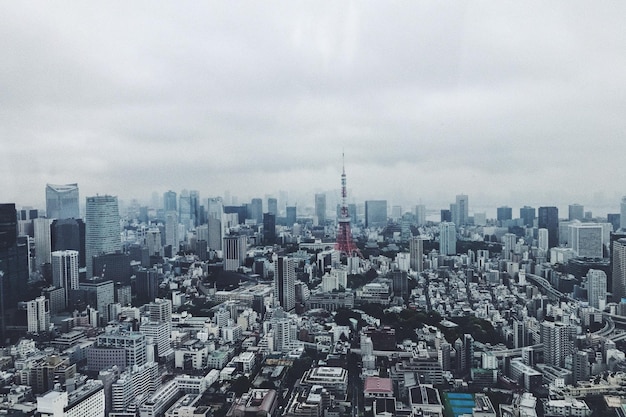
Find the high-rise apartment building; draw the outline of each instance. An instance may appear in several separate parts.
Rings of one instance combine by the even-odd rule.
[[[626,196],[624,196],[621,201],[620,208],[620,229],[626,230]]]
[[[423,245],[426,238],[422,236],[413,236],[409,241],[410,265],[411,269],[419,273],[423,271],[423,260],[424,250]]]
[[[223,237],[223,248],[224,270],[229,271],[235,271],[242,266],[245,260],[247,247],[247,237],[245,236],[232,235]]]
[[[172,251],[172,255],[178,253],[180,241],[178,234],[178,227],[179,223],[177,213],[174,211],[170,211],[166,213],[165,230],[165,240],[166,246],[170,246]]]
[[[587,293],[589,305],[598,309],[603,310],[607,301],[607,275],[603,270],[590,269],[587,274]]]
[[[544,346],[544,363],[551,366],[560,367],[564,367],[565,357],[573,353],[573,327],[562,322],[555,322],[545,321],[541,323],[540,333],[542,342]]]
[[[295,308],[295,288],[296,272],[295,270],[296,262],[294,258],[283,257],[279,257],[275,262],[274,287],[275,297],[279,304],[285,311],[289,311]]]
[[[558,212],[558,208],[553,206],[539,207],[538,214],[538,228],[544,228],[548,230],[548,244],[549,248],[558,247],[558,231],[559,225]]]
[[[453,223],[447,222],[443,222],[439,224],[440,232],[440,253],[443,255],[454,255],[457,253],[456,248],[457,239],[456,234],[456,225]]]
[[[545,253],[547,253],[549,249],[549,234],[548,229],[544,228],[539,228],[538,231],[538,249],[539,249]]]
[[[67,250],[65,251],[56,251],[51,253],[53,286],[64,289],[65,307],[69,306],[71,291],[79,288],[79,254],[77,251]]]
[[[317,221],[319,225],[324,225],[326,221],[326,209],[327,211],[326,202],[326,193],[316,193],[315,196],[315,214]]]
[[[613,246],[612,261],[613,265],[612,276],[612,291],[613,301],[619,303],[621,299],[626,298],[626,238],[621,238],[613,242]]]
[[[455,217],[453,212],[453,221],[456,225],[460,226],[468,224],[469,217],[468,210],[469,205],[468,200],[468,195],[461,194],[456,196],[456,201],[455,205],[456,217]]]
[[[582,221],[584,218],[584,206],[579,204],[572,204],[568,206],[568,220],[570,221],[577,220]]]
[[[122,247],[120,233],[121,229],[117,197],[106,195],[102,196],[87,197],[86,202],[86,240],[85,244],[87,277],[90,278],[93,276],[93,256],[120,251]]]
[[[369,228],[381,228],[386,226],[388,221],[387,208],[387,200],[369,200],[365,202],[365,226]]]
[[[79,218],[79,191],[78,186],[75,182],[74,184],[57,185],[49,184],[46,185],[46,216],[50,219],[58,219]]]
[[[43,295],[27,302],[27,328],[29,333],[37,333],[50,331],[50,316],[49,301]]]

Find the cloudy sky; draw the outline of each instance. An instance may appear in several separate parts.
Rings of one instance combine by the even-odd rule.
[[[415,1],[379,2],[357,1],[216,1],[0,2],[0,116],[1,174],[0,201],[43,207],[45,183],[79,183],[82,198],[96,193],[148,200],[153,191],[197,189],[203,198],[229,190],[241,200],[289,191],[291,203],[306,204],[315,191],[335,191],[339,186],[342,149],[346,155],[349,186],[354,200],[386,198],[407,208],[419,202],[433,209],[453,201],[456,194],[465,193],[470,196],[470,210],[485,205],[564,205],[574,202],[617,209],[624,187],[626,151],[626,1],[579,2],[569,1]]]

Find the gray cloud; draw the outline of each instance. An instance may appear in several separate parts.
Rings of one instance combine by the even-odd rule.
[[[612,176],[621,171],[625,142],[626,39],[621,22],[626,6],[620,3],[554,2],[414,2],[410,3],[338,2],[117,2],[106,3],[22,2],[0,3],[0,143],[4,160],[0,172],[4,180],[0,200],[41,206],[45,183],[79,182],[82,194],[108,193],[147,199],[152,190],[197,188],[204,197],[230,189],[234,195],[257,196],[298,189],[303,194],[338,188],[342,149],[346,150],[350,185],[354,198],[388,198],[403,204],[442,204],[461,192],[470,194],[471,202],[565,204],[572,198],[588,205],[617,203],[615,196],[624,192]]]

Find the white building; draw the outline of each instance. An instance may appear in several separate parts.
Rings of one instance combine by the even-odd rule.
[[[443,255],[455,255],[457,251],[456,250],[457,237],[456,236],[456,227],[454,223],[447,222],[443,222],[439,224],[440,232],[440,253]]]
[[[103,417],[105,414],[105,397],[103,385],[101,381],[90,380],[84,385],[69,393],[55,390],[49,392],[42,396],[37,398],[37,411],[43,417]]]
[[[48,331],[50,328],[50,315],[49,302],[43,295],[33,300],[27,302],[27,324],[29,333],[36,333]]]

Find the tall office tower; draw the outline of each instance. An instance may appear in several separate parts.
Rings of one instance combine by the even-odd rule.
[[[369,200],[365,202],[365,227],[370,228],[381,228],[386,226],[388,218],[387,211],[387,200]]]
[[[86,234],[85,224],[82,219],[58,219],[52,221],[51,228],[51,251],[70,250],[74,250],[79,252],[79,267],[85,267],[85,232]]]
[[[398,205],[393,205],[391,208],[391,217],[395,222],[399,221],[402,216],[402,207]]]
[[[612,274],[612,297],[613,301],[619,303],[621,299],[626,298],[626,238],[621,238],[613,242],[613,246],[612,261],[613,265]]]
[[[181,191],[181,193],[179,198],[178,223],[184,225],[186,229],[189,229],[191,225],[191,202],[190,195],[188,190],[185,189]]]
[[[154,227],[147,231],[145,236],[146,248],[147,246],[149,256],[156,256],[163,257],[163,249],[161,233],[159,229]]]
[[[456,234],[456,227],[454,223],[448,222],[443,222],[439,224],[440,232],[440,254],[445,255],[454,255],[457,253],[456,248],[457,239]]]
[[[419,226],[424,225],[426,222],[426,209],[425,205],[421,204],[415,206],[415,211],[414,209],[416,224]]]
[[[315,196],[315,215],[317,219],[317,224],[324,225],[326,221],[326,193],[316,193]]]
[[[512,208],[507,206],[497,207],[497,220],[501,222],[504,221],[512,220]]]
[[[544,363],[548,365],[564,368],[565,357],[573,352],[573,327],[562,322],[553,322],[545,321],[541,323],[540,333],[541,339],[544,346]]]
[[[167,212],[172,211],[177,212],[177,196],[176,192],[170,190],[166,192],[165,192],[163,196],[163,207],[165,212]]]
[[[166,213],[165,229],[165,240],[166,246],[171,246],[172,256],[178,253],[179,247],[178,224],[179,224],[177,215],[175,211],[171,211]]]
[[[423,257],[424,253],[423,244],[426,238],[422,236],[413,236],[409,242],[410,264],[411,269],[419,273],[423,271]]]
[[[207,244],[208,248],[217,251],[221,251],[223,247],[222,245],[223,239],[223,232],[222,221],[217,218],[209,216],[208,219],[208,237]]]
[[[49,301],[43,295],[27,302],[27,328],[29,333],[34,333],[47,332],[50,327],[50,314]]]
[[[104,279],[95,279],[82,282],[79,283],[78,288],[82,298],[85,301],[91,306],[96,308],[100,315],[100,321],[99,325],[103,326],[111,320],[116,318],[109,315],[109,305],[114,304],[115,302],[115,285],[113,281]]]
[[[579,204],[572,204],[568,206],[568,215],[569,213],[568,220],[570,221],[577,220],[582,221],[584,218],[584,206]]]
[[[613,231],[617,231],[620,227],[620,220],[621,216],[620,213],[608,213],[607,216],[607,222],[611,224],[613,229]]]
[[[441,209],[440,212],[440,222],[451,222],[452,220],[452,214],[450,210],[448,209]]]
[[[548,244],[549,248],[558,247],[558,229],[559,225],[558,212],[558,208],[553,206],[546,207],[539,207],[538,214],[538,228],[544,228],[548,230]]]
[[[548,252],[549,248],[549,234],[548,230],[544,228],[540,228],[539,230],[538,228],[538,249],[539,249],[545,252]]]
[[[517,236],[512,233],[505,233],[502,238],[504,246],[503,245],[504,259],[508,260],[512,260],[514,254],[515,248],[517,241]]]
[[[576,221],[568,226],[570,238],[569,239],[569,245],[576,253],[578,257],[595,258],[603,258],[603,247],[604,237],[603,227],[601,224],[593,223],[581,223]]]
[[[526,325],[525,320],[513,320],[513,344],[514,348],[519,348],[527,346]]]
[[[156,269],[148,269],[142,268],[135,273],[136,279],[136,284],[135,288],[136,292],[136,304],[141,305],[154,301],[158,294],[159,282],[160,279],[159,274]]]
[[[190,206],[190,210],[191,218],[190,227],[194,227],[204,223],[202,221],[203,215],[201,208],[199,193],[196,189],[189,191]]]
[[[50,219],[58,219],[79,218],[79,191],[78,186],[75,182],[74,184],[58,185],[46,184],[46,217]]]
[[[86,230],[85,245],[87,278],[93,277],[93,256],[120,251],[122,248],[120,232],[120,222],[117,197],[106,195],[102,196],[87,197],[86,202]]]
[[[248,208],[248,218],[256,221],[256,224],[262,224],[263,206],[263,200],[260,198],[253,198]]]
[[[534,223],[536,209],[535,211],[535,208],[528,206],[523,206],[525,207],[520,208],[520,218],[521,218],[524,225],[524,226],[529,227],[533,227]]]
[[[35,248],[35,270],[42,271],[42,264],[50,263],[51,243],[51,234],[50,219],[44,218],[38,218],[33,220]]]
[[[0,204],[0,340],[4,341],[6,326],[12,324],[18,301],[23,301],[27,294],[27,287],[29,276],[29,248],[27,236],[17,236],[17,213],[14,205],[15,204]]]
[[[236,271],[241,266],[242,266],[245,260],[247,247],[247,240],[246,236],[231,235],[223,237],[223,269],[227,271]]]
[[[620,208],[620,229],[626,230],[626,196],[624,196],[621,201]]]
[[[607,275],[603,270],[590,269],[587,274],[587,293],[589,305],[597,309],[603,310],[606,305],[607,297]]]
[[[486,212],[475,212],[474,215],[474,225],[477,226],[486,226],[487,223]]]
[[[291,227],[296,223],[297,219],[297,211],[296,206],[287,206],[286,209],[286,226]]]
[[[469,215],[468,214],[468,196],[463,194],[456,196],[456,202],[457,220],[456,224],[460,226],[468,224]]]
[[[458,224],[459,214],[457,208],[457,204],[455,203],[451,203],[449,206],[449,211],[451,215],[451,222],[453,222],[456,224]]]
[[[345,171],[345,162],[342,167],[341,184],[341,205],[338,220],[338,231],[335,245],[335,249],[348,257],[354,256],[360,253],[353,240],[351,232],[351,221],[348,204],[347,203],[347,179]]]
[[[294,258],[283,257],[279,257],[276,261],[274,280],[274,297],[285,311],[289,311],[295,308],[295,288],[296,272],[295,270],[296,262]]]
[[[276,242],[276,215],[269,213],[263,213],[263,243],[266,245],[274,245]]]
[[[277,217],[279,213],[278,212],[278,200],[275,198],[270,197],[267,201],[268,205],[268,213],[272,214]]]
[[[53,286],[64,289],[65,307],[69,306],[71,291],[79,288],[79,254],[77,251],[68,250],[64,251],[56,251],[51,253],[52,265]]]

